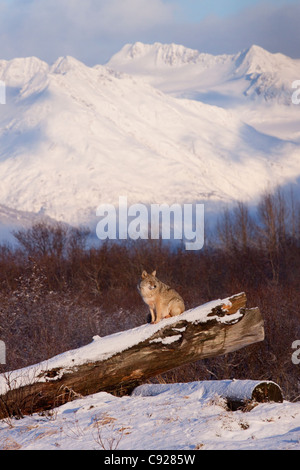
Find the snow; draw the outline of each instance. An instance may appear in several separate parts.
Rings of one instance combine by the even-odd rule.
[[[169,337],[163,338],[157,338],[153,340],[150,341],[150,343],[162,343],[163,345],[170,344],[172,343],[180,340],[182,336],[180,335],[174,335]]]
[[[233,449],[240,450],[300,450],[300,402],[290,403],[286,401],[282,403],[269,403],[259,404],[248,412],[237,411],[231,412],[225,408],[223,399],[219,395],[204,393],[200,383],[163,385],[165,391],[151,396],[124,396],[120,398],[103,392],[70,402],[53,410],[44,416],[36,414],[18,420],[12,419],[0,421],[0,449],[40,450],[111,449],[124,450],[223,450]]]
[[[136,43],[126,45],[108,61],[107,65],[113,69],[144,77],[149,83],[163,91],[178,97],[188,96],[189,98],[200,99],[216,94],[220,103],[223,94],[223,103],[226,96],[228,105],[230,108],[237,102],[246,103],[245,97],[252,100],[266,102],[273,101],[287,105],[291,105],[291,84],[299,74],[300,66],[300,60],[290,58],[282,54],[272,54],[258,46],[254,45],[247,49],[234,55],[221,55],[215,56],[174,44],[163,44],[159,43],[149,44]]]
[[[152,336],[159,330],[165,326],[170,326],[180,321],[185,321],[195,323],[204,323],[210,320],[216,319],[219,323],[233,322],[238,319],[242,314],[238,311],[234,314],[226,315],[222,317],[214,316],[208,316],[212,309],[221,305],[227,306],[230,303],[228,298],[221,300],[215,300],[195,308],[186,311],[178,317],[167,318],[156,324],[147,324],[134,328],[103,337],[98,336],[94,336],[92,342],[82,347],[62,353],[47,360],[21,369],[8,372],[0,375],[0,395],[5,394],[8,390],[17,388],[37,381],[41,382],[57,380],[65,373],[77,366],[87,363],[106,360],[114,355],[146,340]],[[169,344],[180,339],[181,334],[162,339],[162,344]],[[45,377],[45,373],[53,369],[58,369],[57,374],[53,377]]]
[[[211,380],[209,381],[193,382],[184,385],[185,392],[189,395],[196,394],[198,398],[210,398],[216,395],[223,398],[227,398],[230,400],[234,401],[242,400],[240,401],[251,400],[253,391],[262,381],[246,380]],[[155,396],[166,393],[176,394],[180,392],[182,384],[147,384],[139,386],[132,393],[133,396]],[[266,381],[266,383],[274,383],[270,381]]]
[[[299,109],[296,105],[286,106],[291,100],[291,84],[300,73],[299,61],[255,47],[236,55],[213,56],[178,45],[147,44],[126,45],[108,64],[89,67],[72,57],[59,57],[52,66],[34,57],[0,61],[0,79],[6,83],[7,105],[0,105],[0,203],[4,213],[0,218],[7,225],[6,211],[20,221],[27,221],[28,214],[40,214],[75,225],[84,224],[94,228],[97,222],[96,209],[101,203],[118,204],[119,196],[128,196],[128,205],[137,202],[146,204],[207,202],[217,206],[238,200],[255,201],[267,189],[271,189],[278,184],[286,185],[298,182],[300,175],[300,158]]]
[[[60,57],[51,66],[35,57],[0,60],[0,79],[6,84],[6,105],[0,105],[0,219],[7,230],[21,222],[27,225],[41,213],[52,218],[74,224],[93,223],[99,203],[117,204],[120,196],[128,196],[128,203],[180,203],[202,201],[222,204],[238,200],[255,201],[264,191],[277,185],[300,184],[300,129],[299,106],[291,105],[292,82],[300,77],[300,61],[253,46],[239,54],[214,56],[173,44],[136,44],[127,45],[104,66],[89,67],[72,57]],[[43,416],[35,414],[20,420],[10,419],[0,421],[0,449],[94,449],[114,447],[121,449],[300,449],[300,403],[261,403],[247,413],[227,411],[222,396],[230,393],[232,381],[207,385],[203,383],[144,385],[131,395],[118,398],[103,392],[70,402]],[[106,358],[152,336],[160,325],[147,325],[106,337],[95,336],[91,343],[79,349],[67,352],[36,365],[0,376],[0,392],[34,381],[39,373],[54,368],[60,368],[58,375],[50,380],[56,380],[73,365]],[[185,321],[204,322],[213,305],[210,303],[181,315]],[[179,340],[184,328],[173,328],[176,334],[161,340],[165,345]],[[239,396],[248,396],[254,382],[245,380]],[[221,322],[239,320],[239,313],[217,319]],[[178,318],[162,320],[167,326],[177,322]]]
[[[241,381],[229,380],[217,381],[212,381],[168,384],[145,384],[136,388],[130,396],[116,397],[106,392],[102,392],[77,399],[47,412],[26,416],[21,419],[7,418],[0,421],[0,449],[44,450],[75,450],[79,449],[120,450],[185,450],[189,451],[204,449],[300,449],[300,402],[291,403],[287,402],[258,404],[248,412],[238,411],[232,412],[227,409],[224,397],[238,398],[243,400],[251,398],[254,387],[262,381],[250,380]],[[0,395],[6,392],[8,385],[12,388],[38,380],[37,376],[41,371],[58,367],[62,368],[57,376],[52,378],[41,377],[40,380],[56,380],[71,366],[110,357],[114,354],[150,337],[163,326],[171,326],[179,321],[178,317],[173,317],[156,324],[147,324],[130,330],[105,337],[94,336],[91,343],[81,348],[61,354],[45,362],[0,376]],[[221,317],[207,316],[215,306],[224,305],[224,313],[229,303],[229,299],[213,301],[183,313],[180,319],[189,322],[205,322],[209,319],[216,319],[225,323],[232,319],[238,320],[240,313]],[[181,325],[173,328],[177,334],[162,340],[167,343],[178,340],[186,327]]]

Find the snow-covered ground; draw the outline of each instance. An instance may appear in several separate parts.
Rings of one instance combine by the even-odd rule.
[[[18,420],[10,418],[0,421],[0,449],[66,449],[189,450],[212,449],[300,449],[300,402],[292,403],[287,402],[258,404],[247,411],[228,411],[225,399],[247,401],[251,399],[253,390],[259,383],[252,380],[236,381],[210,381],[175,384],[145,384],[135,388],[130,396],[117,397],[105,392],[79,398],[45,413],[28,416]],[[76,350],[68,351],[36,365],[0,375],[0,393],[5,394],[9,382],[9,390],[33,381],[55,380],[61,376],[49,379],[39,372],[61,367],[63,372],[68,371],[68,366],[107,358],[116,352],[126,349],[150,337],[163,325],[161,321],[159,325],[145,325],[102,338],[96,336],[91,343]],[[208,303],[184,313],[184,320],[194,322],[205,322],[212,307],[229,301],[225,299]],[[220,318],[221,323],[239,319],[240,311]],[[178,317],[162,320],[167,325],[172,325]]]
[[[19,420],[12,419],[0,422],[0,449],[25,449],[29,450],[48,449],[52,450],[65,449],[103,449],[134,450],[138,449],[163,450],[252,449],[300,450],[300,402],[269,403],[259,404],[248,412],[237,411],[233,412],[226,409],[223,399],[216,395],[205,394],[201,384],[175,384],[163,387],[163,391],[152,396],[131,396],[117,397],[103,392],[73,401],[55,409],[45,416],[35,414]]]

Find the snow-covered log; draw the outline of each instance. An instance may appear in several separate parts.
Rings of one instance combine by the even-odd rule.
[[[210,381],[200,381],[187,383],[183,384],[179,383],[173,384],[145,384],[137,387],[132,391],[132,396],[156,396],[165,393],[173,392],[172,394],[180,395],[182,392],[186,397],[191,396],[210,401],[218,396],[226,400],[227,405],[233,410],[246,405],[250,402],[283,402],[283,396],[280,388],[275,382],[271,381],[241,380],[212,380]]]
[[[263,340],[264,336],[263,320],[258,308],[246,308],[246,293],[240,293],[229,298],[213,301],[185,312],[178,316],[166,319],[156,324],[146,324],[136,328],[103,337],[96,336],[90,344],[74,350],[63,353],[48,360],[32,366],[0,375],[0,414],[24,414],[52,408],[75,398],[101,391],[105,391],[120,395],[128,393],[147,379],[179,366],[205,358],[219,356]]]

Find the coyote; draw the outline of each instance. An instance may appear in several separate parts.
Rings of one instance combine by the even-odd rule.
[[[184,302],[181,296],[173,289],[159,280],[156,276],[156,270],[149,274],[145,271],[143,271],[137,287],[145,303],[149,306],[151,317],[151,323],[157,323],[161,320],[173,316],[179,315],[184,312],[185,309]]]

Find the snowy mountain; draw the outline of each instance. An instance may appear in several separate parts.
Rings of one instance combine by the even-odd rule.
[[[300,74],[300,60],[295,60],[281,54],[272,54],[260,47],[255,45],[235,55],[223,55],[215,56],[174,44],[164,44],[156,43],[152,45],[139,43],[125,45],[117,54],[111,58],[107,65],[116,70],[146,77],[150,83],[165,92],[171,93],[176,96],[200,99],[211,104],[226,104],[231,106],[233,99],[240,104],[245,102],[245,98],[258,101],[273,102],[282,104],[291,105],[292,83]]]
[[[0,61],[0,79],[6,83],[6,105],[0,105],[0,203],[2,212],[23,220],[23,214],[41,214],[74,224],[94,221],[97,206],[102,203],[118,203],[119,196],[128,196],[128,203],[179,203],[199,201],[225,202],[239,199],[254,200],[266,189],[278,184],[288,184],[300,177],[300,141],[298,108],[255,102],[236,108],[234,100],[241,96],[243,101],[247,102],[244,88],[247,84],[248,96],[258,95],[259,85],[264,97],[271,93],[265,78],[268,72],[276,89],[279,75],[286,70],[284,63],[289,64],[289,73],[293,74],[300,63],[280,55],[273,55],[256,47],[235,56],[212,56],[174,45],[138,45],[126,46],[105,66],[89,67],[71,57],[61,57],[52,66],[34,57]],[[208,105],[204,96],[216,96],[227,100],[227,107]]]

